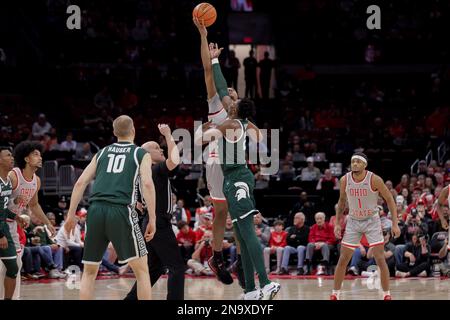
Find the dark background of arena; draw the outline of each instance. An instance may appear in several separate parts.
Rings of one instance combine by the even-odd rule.
[[[229,1],[209,1],[218,9],[218,20],[209,30],[209,39],[228,49],[231,39],[249,42],[248,38],[261,40],[275,48],[275,85],[271,99],[255,98],[258,113],[255,120],[261,128],[280,128],[280,161],[285,173],[272,177],[255,191],[258,207],[265,216],[287,218],[295,205],[303,206],[307,199],[314,207],[307,219],[307,224],[313,224],[312,214],[321,209],[330,217],[337,198],[336,191],[316,190],[317,181],[303,181],[295,179],[306,165],[305,158],[318,153],[325,153],[327,161],[314,163],[323,172],[332,163],[341,163],[344,173],[354,149],[362,149],[369,157],[369,168],[397,186],[403,173],[417,176],[418,160],[426,160],[426,164],[441,172],[447,184],[450,168],[445,151],[449,141],[449,106],[450,5],[449,1],[382,1],[368,2],[352,0],[288,1],[254,1],[253,12],[232,12]],[[44,113],[54,130],[40,139],[51,149],[54,142],[62,143],[71,131],[75,141],[91,143],[92,153],[112,141],[111,119],[125,111],[133,117],[137,128],[137,143],[160,138],[155,125],[161,121],[168,122],[173,129],[189,125],[194,120],[206,120],[206,94],[199,52],[199,35],[192,22],[191,11],[198,1],[174,0],[97,0],[92,1],[38,0],[21,2],[9,1],[0,5],[0,44],[5,56],[0,62],[0,142],[14,144],[31,137],[31,129],[39,113]],[[178,196],[191,211],[200,206],[197,193],[206,194],[203,186],[198,187],[198,176],[204,174],[197,168],[183,164],[175,174],[173,185]],[[74,164],[77,176],[87,161],[72,160],[73,154],[47,149],[44,157],[46,161],[57,160],[60,165]],[[382,30],[366,30],[366,9],[369,4],[379,4],[382,14]],[[69,4],[78,4],[82,10],[82,30],[68,30],[65,26],[68,15],[65,11]],[[264,21],[267,33],[262,37],[259,30],[240,30],[229,25],[229,20],[245,24],[248,19]],[[94,98],[106,85],[114,105],[110,110],[95,107]],[[132,32],[138,20],[147,25],[147,35],[140,40],[133,39]],[[49,192],[41,200],[44,207],[54,206],[59,192]],[[125,105],[136,98],[136,102],[128,110]],[[132,92],[132,96],[123,94],[124,87]],[[308,196],[298,198],[303,190]],[[259,168],[251,166],[256,175]]]

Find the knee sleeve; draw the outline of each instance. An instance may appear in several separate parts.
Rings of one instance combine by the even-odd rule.
[[[18,271],[18,267],[16,259],[9,259],[7,260],[2,260],[6,268],[6,276],[10,278],[16,278]]]

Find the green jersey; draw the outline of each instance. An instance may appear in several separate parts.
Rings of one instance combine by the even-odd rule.
[[[132,143],[120,142],[104,147],[96,156],[97,164],[96,177],[90,202],[99,201],[103,201],[120,205],[134,205],[137,199],[139,188],[140,177],[139,173],[140,165],[144,156],[146,151]]]
[[[247,128],[248,124],[247,120],[242,120],[236,119],[240,124],[242,129],[241,134],[236,141],[230,141],[224,135],[219,141],[219,154],[223,172],[242,167],[247,167],[246,162],[246,157],[245,153],[246,149],[246,142]]]
[[[7,177],[6,183],[1,177],[0,180],[0,224],[4,223],[6,222],[6,218],[14,218],[15,215],[8,209],[8,205],[12,194],[12,184],[11,180]]]

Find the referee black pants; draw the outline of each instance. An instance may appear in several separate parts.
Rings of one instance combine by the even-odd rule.
[[[168,268],[167,296],[167,300],[184,300],[184,280],[186,268],[182,257],[173,231],[170,226],[157,230],[152,240],[146,243],[148,254],[148,261],[151,284],[152,286],[157,282],[161,275],[165,274]],[[124,300],[137,300],[137,286],[136,281],[131,290],[125,298]]]

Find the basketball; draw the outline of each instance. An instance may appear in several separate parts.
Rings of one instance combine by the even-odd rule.
[[[197,17],[200,21],[204,23],[205,27],[209,27],[210,26],[216,21],[217,15],[216,9],[210,4],[208,3],[200,3],[194,8],[193,13],[193,17]]]

